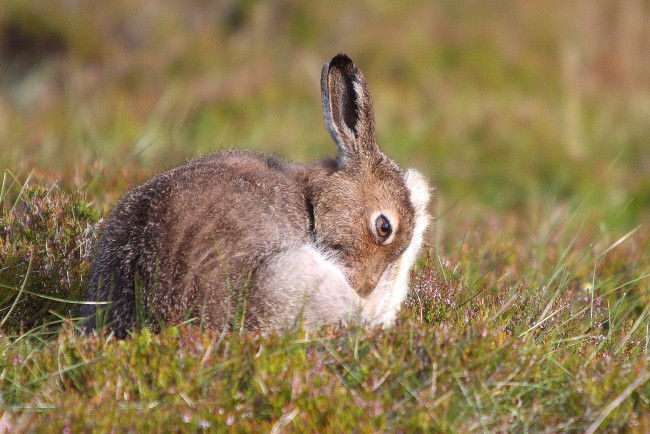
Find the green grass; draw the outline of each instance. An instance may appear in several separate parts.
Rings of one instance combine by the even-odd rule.
[[[650,145],[650,80],[649,11],[642,2],[566,3],[504,0],[493,2],[412,2],[397,8],[393,2],[155,2],[117,1],[93,6],[62,1],[10,0],[0,10],[0,203],[0,431],[95,430],[266,431],[283,428],[298,431],[646,431],[650,431]],[[436,219],[427,238],[428,248],[413,274],[412,289],[397,325],[388,331],[330,327],[312,334],[297,331],[280,336],[222,334],[191,323],[152,334],[144,330],[123,341],[78,334],[76,315],[102,216],[129,186],[202,153],[234,147],[256,148],[302,162],[335,152],[321,119],[318,82],[321,65],[339,51],[346,51],[363,70],[374,98],[380,146],[404,167],[419,167],[436,187],[431,211]]]

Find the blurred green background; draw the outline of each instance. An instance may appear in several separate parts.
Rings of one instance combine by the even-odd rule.
[[[158,1],[3,0],[0,13],[0,170],[48,183],[56,181],[66,190],[84,189],[100,207],[109,208],[125,189],[157,172],[204,153],[232,147],[255,148],[301,162],[335,153],[320,112],[319,79],[322,64],[340,51],[349,54],[365,74],[374,98],[379,143],[402,167],[413,166],[423,171],[437,188],[433,212],[439,216],[451,207],[459,215],[522,215],[532,220],[539,211],[549,215],[554,208],[580,203],[596,223],[619,232],[650,221],[650,3],[638,0],[562,1],[509,0],[313,2],[286,1]]]

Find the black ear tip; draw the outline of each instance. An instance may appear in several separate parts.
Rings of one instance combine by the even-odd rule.
[[[354,65],[352,61],[346,54],[340,53],[339,54],[332,58],[333,59],[329,62],[330,68],[333,67],[344,68],[353,67]]]

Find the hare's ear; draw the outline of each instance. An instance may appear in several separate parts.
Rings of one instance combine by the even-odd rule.
[[[326,128],[337,145],[338,155],[337,163],[339,168],[344,167],[352,159],[368,157],[378,151],[375,135],[374,120],[372,100],[362,73],[346,55],[339,54],[323,66],[321,77],[321,97],[324,117]]]

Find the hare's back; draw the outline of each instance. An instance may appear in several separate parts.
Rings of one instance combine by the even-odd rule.
[[[145,262],[150,266],[147,272],[157,283],[151,310],[155,316],[164,316],[171,312],[188,312],[200,305],[207,325],[221,327],[229,310],[231,294],[247,288],[256,293],[256,273],[274,255],[288,247],[308,243],[312,223],[306,202],[303,183],[295,175],[294,166],[286,166],[272,158],[248,153],[224,153],[191,162],[166,174],[163,183],[171,185],[163,212],[158,224],[151,228],[150,237],[158,237],[155,257],[147,255]],[[248,311],[255,311],[255,297],[252,293]],[[144,293],[152,290],[145,285]],[[150,267],[155,261],[156,269]]]
[[[163,231],[169,235],[169,246],[176,246],[184,256],[193,248],[187,245],[188,238],[193,239],[194,248],[218,250],[223,257],[261,255],[270,250],[275,250],[282,244],[299,242],[309,236],[311,223],[311,214],[307,203],[304,183],[299,175],[301,167],[284,163],[271,156],[240,152],[216,153],[189,163],[176,171],[168,172],[168,178],[172,186],[168,199],[166,216],[163,220]]]

